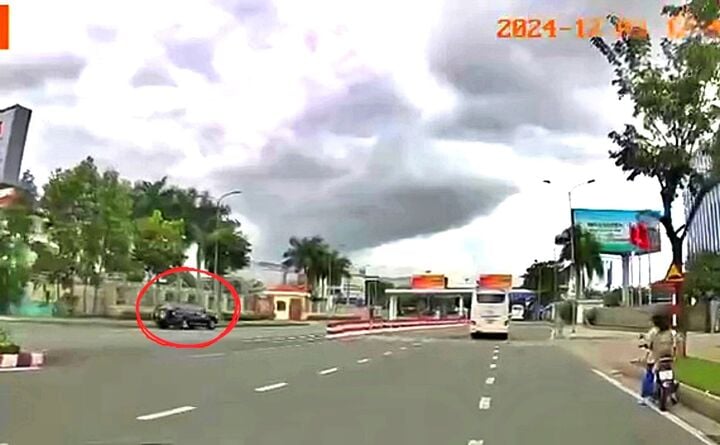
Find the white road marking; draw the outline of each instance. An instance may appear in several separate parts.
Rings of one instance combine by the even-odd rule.
[[[491,398],[489,397],[482,397],[479,402],[478,408],[481,410],[488,410],[490,407],[491,402]]]
[[[494,364],[490,364],[490,368],[493,369],[497,368],[497,364],[493,363]]]
[[[365,358],[357,360],[357,363],[360,364],[368,363],[371,360],[368,358]]]
[[[24,367],[4,368],[0,368],[0,372],[17,372],[32,371],[36,371],[41,369],[43,368],[39,367],[35,366],[36,367]]]
[[[334,373],[338,371],[338,368],[336,367],[332,368],[330,368],[323,370],[318,373],[320,375],[326,375]]]
[[[255,389],[256,392],[265,392],[277,389],[284,387],[288,385],[286,382],[279,382],[281,383],[277,383],[264,386],[256,388]]]
[[[388,356],[392,355],[392,351],[387,351],[382,355],[387,356]]]
[[[407,347],[403,347],[405,346],[401,347],[400,346],[400,350],[407,350]]]
[[[495,378],[493,377],[488,377],[485,382],[488,385],[493,385],[495,381]]]
[[[419,347],[423,344],[419,343],[413,343],[412,347],[413,346],[415,347]]]
[[[286,338],[289,340],[294,340],[297,338],[293,336],[291,336]]]
[[[497,361],[498,360],[498,356],[496,355],[495,354],[492,358],[493,361]]]
[[[197,409],[192,406],[184,406],[181,407],[165,411],[139,416],[135,419],[142,421],[149,420],[153,420],[157,419],[187,412]]]
[[[467,445],[484,445],[484,440],[469,440]]]
[[[209,353],[205,354],[200,354],[188,356],[191,358],[204,358],[221,357],[226,355],[226,353]]]
[[[649,403],[647,407],[678,426],[702,442],[707,445],[716,445],[715,442],[711,441],[703,432],[692,426],[687,423],[673,414],[672,413],[660,411],[657,407]],[[615,379],[596,369],[591,370],[599,376],[636,400],[641,399],[635,392],[627,388],[621,383]]]

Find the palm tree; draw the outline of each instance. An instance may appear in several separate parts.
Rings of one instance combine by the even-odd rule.
[[[293,269],[297,272],[303,272],[312,291],[316,288],[317,281],[324,276],[323,272],[327,270],[327,264],[329,247],[322,237],[316,235],[312,237],[304,237],[300,239],[296,237],[291,237],[289,241],[290,246],[283,255],[282,265],[289,269]]]
[[[584,288],[585,284],[591,282],[595,277],[604,278],[604,265],[601,256],[601,245],[593,234],[580,226],[575,226],[574,230],[575,238],[574,248],[578,269],[580,272],[581,288]],[[569,243],[569,237],[563,246],[560,256],[560,260],[573,262],[572,255],[573,246]]]

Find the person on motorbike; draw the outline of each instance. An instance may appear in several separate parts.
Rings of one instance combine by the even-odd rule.
[[[670,358],[674,360],[675,352],[675,344],[676,340],[674,331],[671,328],[669,317],[663,314],[653,314],[652,321],[653,326],[645,336],[645,340],[648,351],[647,361],[648,371],[652,372],[653,376],[657,374],[658,368],[658,363],[660,360]],[[672,396],[673,402],[677,402],[674,392]]]

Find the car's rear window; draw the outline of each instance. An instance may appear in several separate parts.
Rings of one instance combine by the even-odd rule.
[[[499,293],[495,294],[483,293],[477,293],[477,303],[484,304],[497,304],[505,302],[505,294]]]

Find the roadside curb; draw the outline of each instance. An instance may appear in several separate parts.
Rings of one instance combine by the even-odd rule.
[[[678,398],[681,403],[692,410],[701,414],[719,423],[720,423],[720,397],[714,395],[708,392],[703,391],[684,383],[680,382],[680,388],[678,392]],[[627,376],[639,379],[643,379],[644,371],[642,366],[635,364],[632,364],[620,370]]]
[[[45,354],[41,352],[21,352],[17,354],[0,354],[0,372],[3,372],[19,370],[32,370],[41,368],[45,361]]]
[[[9,323],[27,323],[64,326],[99,326],[117,328],[125,328],[130,329],[137,328],[137,323],[135,319],[87,319],[83,318],[73,319],[60,319],[44,318],[40,319],[24,318],[0,317],[0,322]],[[265,327],[281,327],[306,326],[314,324],[314,322],[294,322],[246,321],[240,320],[235,327],[240,328]],[[227,327],[227,323],[219,323],[216,327],[221,328]],[[145,323],[153,322],[151,319],[143,319]]]

